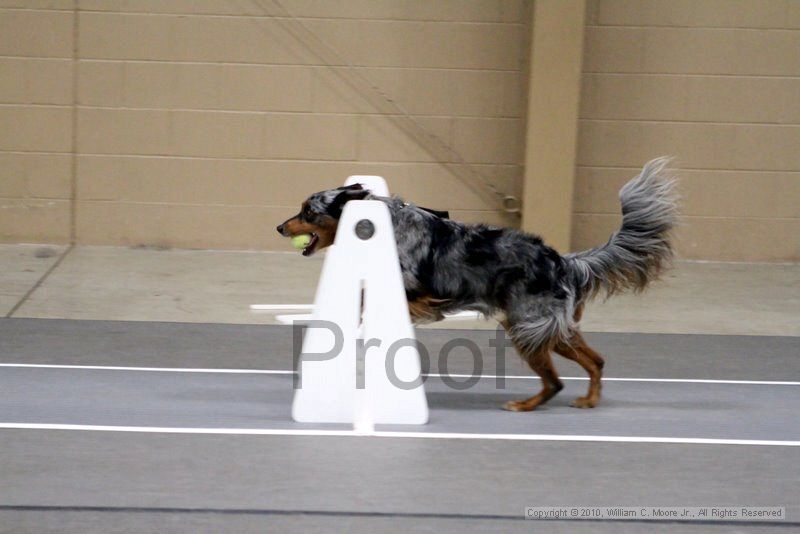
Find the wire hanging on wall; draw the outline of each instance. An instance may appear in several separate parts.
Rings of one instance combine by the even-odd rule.
[[[504,193],[472,165],[453,147],[423,125],[394,99],[379,87],[370,81],[362,71],[351,63],[341,54],[318,36],[293,15],[277,0],[268,0],[269,5],[257,0],[250,0],[260,11],[277,22],[281,27],[321,61],[322,65],[328,68],[362,97],[383,116],[387,118],[446,169],[497,210],[503,213],[520,216],[521,202],[516,196]]]

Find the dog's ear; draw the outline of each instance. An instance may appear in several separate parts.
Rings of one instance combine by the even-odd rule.
[[[361,200],[369,195],[369,191],[364,189],[361,184],[353,184],[353,185],[341,187],[338,189],[341,191],[333,200],[327,208],[328,214],[337,219],[340,218],[345,203],[351,200]]]
[[[341,190],[363,190],[363,186],[359,183],[355,183],[355,184],[348,185],[346,186],[342,186],[337,189]]]
[[[445,211],[432,209],[423,207],[418,207],[422,210],[432,214],[436,216],[437,217],[446,219],[449,218],[449,211]]]

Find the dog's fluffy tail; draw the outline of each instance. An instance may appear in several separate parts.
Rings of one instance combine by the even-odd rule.
[[[669,176],[667,166],[670,158],[663,157],[648,162],[639,175],[627,183],[619,192],[623,216],[621,228],[612,235],[605,245],[566,256],[568,266],[575,276],[576,284],[581,290],[581,300],[588,300],[603,291],[609,296],[623,290],[641,291],[653,280],[657,278],[669,264],[673,256],[671,233],[677,223],[678,213],[678,199],[674,189],[674,182]]]

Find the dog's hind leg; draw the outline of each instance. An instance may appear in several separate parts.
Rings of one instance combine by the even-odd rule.
[[[589,374],[590,382],[588,391],[586,396],[577,398],[571,402],[571,406],[579,408],[593,408],[598,404],[600,397],[602,373],[602,369],[604,365],[604,360],[601,355],[589,347],[579,331],[575,330],[568,343],[561,341],[555,344],[554,351],[559,354],[578,363]]]
[[[538,406],[545,403],[554,396],[563,388],[563,384],[559,378],[553,366],[550,351],[552,344],[545,343],[533,348],[529,347],[515,339],[514,331],[507,322],[503,320],[502,324],[509,333],[520,355],[541,378],[543,387],[539,393],[527,399],[509,401],[504,404],[503,408],[510,411],[532,411]]]
[[[529,411],[533,410],[540,405],[545,403],[559,392],[563,388],[563,384],[559,378],[553,366],[549,352],[545,350],[536,354],[526,355],[525,358],[528,362],[531,368],[541,377],[543,388],[538,394],[526,399],[509,401],[504,404],[503,408],[510,411]]]

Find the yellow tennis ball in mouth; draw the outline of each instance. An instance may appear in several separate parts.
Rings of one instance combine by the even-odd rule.
[[[303,249],[309,245],[311,241],[311,234],[301,234],[293,237],[291,239],[292,244],[295,249]]]

